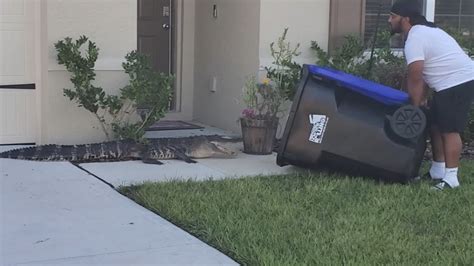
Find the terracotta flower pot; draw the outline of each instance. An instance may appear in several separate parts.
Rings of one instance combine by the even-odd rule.
[[[256,154],[260,155],[271,154],[273,150],[274,142],[277,129],[278,125],[278,118],[270,119],[262,119],[240,118],[241,125],[244,150],[243,152],[249,154]]]

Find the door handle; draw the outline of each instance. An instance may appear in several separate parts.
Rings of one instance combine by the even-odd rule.
[[[162,28],[166,30],[169,30],[170,28],[170,24],[166,23],[162,25]]]

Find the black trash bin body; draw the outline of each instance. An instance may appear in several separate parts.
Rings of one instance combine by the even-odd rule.
[[[390,120],[395,111],[409,102],[408,95],[404,92],[397,90],[335,70],[328,68],[311,65],[304,65],[302,77],[297,90],[281,142],[277,157],[277,164],[281,166],[291,164],[311,168],[322,166],[344,171],[349,174],[370,176],[395,181],[406,181],[417,176],[422,161],[426,146],[425,129],[421,129],[422,133],[415,137],[409,138],[400,137],[391,129]]]

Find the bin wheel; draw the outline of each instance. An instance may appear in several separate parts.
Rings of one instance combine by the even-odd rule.
[[[409,139],[417,137],[423,133],[427,124],[425,115],[423,111],[419,108],[412,105],[406,105],[397,109],[391,117],[390,120],[390,125],[395,134],[403,138]]]

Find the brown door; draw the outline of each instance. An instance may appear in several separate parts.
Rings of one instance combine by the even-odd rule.
[[[172,25],[174,17],[172,4],[173,0],[138,0],[138,52],[149,55],[153,67],[156,71],[166,73],[172,73],[172,50],[173,46],[172,41],[173,31],[174,25]]]

